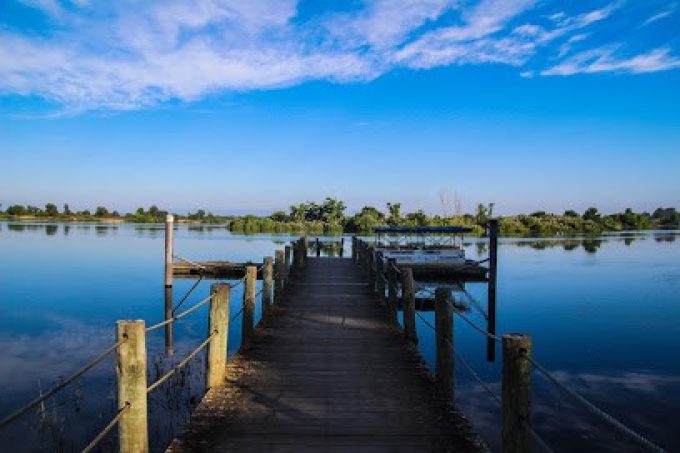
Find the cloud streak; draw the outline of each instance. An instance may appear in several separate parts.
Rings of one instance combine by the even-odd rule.
[[[22,0],[23,6],[43,13],[51,25],[40,34],[19,32],[8,19],[0,30],[0,95],[38,96],[74,112],[93,109],[120,110],[145,108],[173,99],[189,102],[213,94],[286,87],[312,80],[326,80],[337,83],[367,82],[397,67],[424,69],[447,65],[500,64],[518,67],[518,74],[569,75],[580,73],[613,72],[637,73],[676,69],[679,61],[671,42],[633,54],[623,42],[587,47],[596,27],[625,12],[619,1],[582,11],[563,12],[558,4],[533,0],[373,0],[352,11],[317,11],[305,15],[298,0],[265,0],[254,2],[231,0],[165,1],[161,2]],[[646,20],[652,29],[663,16]]]

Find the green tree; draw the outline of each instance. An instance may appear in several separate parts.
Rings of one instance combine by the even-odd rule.
[[[287,220],[287,216],[285,212],[280,210],[273,213],[272,213],[270,217],[273,221],[278,222],[284,222]]]
[[[387,221],[390,226],[398,226],[401,221],[401,203],[391,203],[387,202],[387,207],[389,215]]]
[[[571,217],[575,218],[579,217],[579,215],[576,211],[569,209],[564,212],[564,216],[567,217]]]
[[[97,206],[95,212],[95,216],[98,217],[107,217],[109,214],[108,209],[102,206]]]
[[[66,215],[71,215],[72,213],[68,204],[65,203],[63,206],[63,214]]]
[[[598,221],[601,219],[601,215],[599,213],[598,209],[594,207],[590,207],[584,212],[583,217],[583,219],[586,220]]]
[[[22,205],[12,205],[7,208],[6,213],[9,215],[14,215],[18,216],[21,215],[25,215],[27,211],[25,207]]]
[[[58,216],[60,214],[56,205],[52,203],[47,203],[44,210],[46,215],[52,217]]]

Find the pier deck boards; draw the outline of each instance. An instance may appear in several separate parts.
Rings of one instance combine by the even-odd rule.
[[[370,293],[357,265],[349,259],[327,258],[309,258],[304,269],[294,275],[272,314],[260,324],[253,339],[228,365],[226,385],[208,392],[180,437],[173,442],[168,451],[173,453],[199,451],[223,452],[232,451],[274,452],[287,451],[371,451],[478,451],[483,449],[468,424],[435,389],[431,376],[417,352],[388,320],[387,312]]]

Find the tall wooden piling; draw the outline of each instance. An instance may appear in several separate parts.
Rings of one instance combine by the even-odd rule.
[[[270,313],[272,306],[272,293],[273,271],[273,257],[265,257],[263,263],[262,275],[263,285],[262,299],[263,313]]]
[[[396,323],[398,320],[397,314],[398,312],[398,280],[396,262],[395,258],[389,258],[386,263],[386,273],[388,285],[387,292],[387,300],[391,318]]]
[[[165,320],[168,320],[172,318],[174,314],[173,311],[173,286],[166,286],[164,290],[164,310]],[[174,338],[173,329],[174,323],[170,322],[164,326],[165,340],[165,351],[166,355],[171,356],[174,352]]]
[[[530,425],[531,421],[530,398],[531,374],[531,365],[529,358],[531,354],[532,342],[529,336],[521,334],[510,334],[502,336],[502,349],[503,353],[502,362],[502,449],[504,453],[518,453],[531,451]]]
[[[169,287],[173,285],[173,243],[174,221],[174,217],[171,213],[166,216],[165,229],[165,286]]]
[[[284,248],[284,260],[285,266],[284,285],[285,287],[285,282],[287,279],[290,271],[291,261],[291,246],[287,244]]]
[[[418,341],[415,317],[416,316],[415,301],[415,283],[413,277],[413,273],[411,268],[401,268],[402,297],[404,330],[405,337],[416,344]]]
[[[386,289],[385,268],[384,263],[383,253],[379,251],[375,255],[376,281],[376,291],[380,302],[384,304],[386,299],[385,295]]]
[[[286,271],[285,258],[285,254],[284,250],[276,250],[275,255],[275,271],[274,275],[275,280],[274,285],[274,292],[275,300],[279,300],[284,287],[285,275]]]
[[[451,305],[451,293],[449,288],[437,288],[435,292],[435,317],[436,339],[436,352],[435,379],[439,389],[445,396],[452,397],[454,394],[453,353],[453,311]]]
[[[117,322],[117,340],[122,342],[116,351],[117,367],[118,406],[120,410],[129,404],[129,406],[120,418],[118,429],[119,433],[119,453],[145,453],[149,451],[148,438],[147,403],[147,367],[145,337],[145,322],[141,320],[122,320]]]
[[[243,301],[242,330],[242,338],[241,347],[246,347],[254,333],[254,312],[257,277],[257,270],[256,266],[248,265],[246,268],[246,276],[244,288]]]
[[[489,249],[489,268],[487,306],[487,311],[488,317],[487,328],[488,332],[495,335],[496,331],[496,320],[497,268],[497,254],[498,232],[498,220],[492,219],[488,221]],[[486,347],[487,353],[487,361],[491,362],[495,361],[495,341],[491,338],[487,336],[487,343]]]
[[[226,284],[213,284],[211,287],[211,296],[208,326],[208,336],[213,335],[207,346],[206,361],[206,389],[223,385],[226,368],[229,311],[230,299],[230,286]]]

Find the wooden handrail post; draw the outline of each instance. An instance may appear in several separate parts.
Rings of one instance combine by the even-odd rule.
[[[316,241],[316,256],[319,257],[321,256],[321,243],[319,238],[317,236]]]
[[[212,298],[210,302],[208,336],[213,335],[207,346],[206,361],[206,389],[223,386],[226,369],[227,346],[229,323],[230,287],[228,284],[215,284],[211,285]]]
[[[437,288],[435,292],[435,317],[436,339],[436,356],[435,377],[439,390],[448,397],[453,397],[454,393],[453,354],[453,311],[451,305],[451,293],[450,289],[444,288]]]
[[[374,269],[375,258],[375,254],[372,246],[369,246],[367,255],[367,270],[369,278],[369,289],[372,295],[374,294],[376,289],[376,277]]]
[[[286,270],[285,261],[285,255],[284,250],[277,250],[275,253],[275,274],[274,293],[275,299],[277,303],[281,296],[282,291],[284,287],[284,281]]]
[[[294,259],[295,263],[294,263],[296,271],[301,270],[304,265],[304,256],[303,252],[304,244],[301,237],[295,244],[294,251]]]
[[[404,322],[404,333],[406,338],[414,343],[418,344],[415,316],[416,316],[415,303],[415,283],[413,277],[413,273],[411,268],[401,268],[402,299]]]
[[[342,237],[340,243],[340,249],[339,256],[342,258],[344,255],[344,247],[345,239],[346,238]]]
[[[397,285],[398,281],[396,267],[396,259],[390,257],[387,261],[388,291],[388,304],[391,313],[392,321],[396,323],[398,320],[397,314],[398,312],[398,290]]]
[[[510,334],[502,336],[502,349],[503,353],[502,364],[502,447],[503,453],[531,452],[531,438],[530,433],[531,419],[530,396],[531,374],[531,364],[529,360],[532,348],[531,337],[521,334]]]
[[[257,266],[248,265],[246,268],[246,276],[243,297],[242,333],[242,337],[241,348],[243,348],[248,344],[254,333],[254,312],[257,277]]]
[[[383,252],[379,251],[375,254],[376,258],[376,289],[379,300],[381,304],[385,303],[386,299],[385,294],[386,290],[385,269],[385,264],[383,256]]]
[[[309,243],[309,242],[307,235],[303,236],[301,240],[302,255],[302,259],[303,267],[305,263],[306,265],[307,257],[308,257]]]
[[[284,248],[284,257],[285,271],[282,277],[284,283],[284,287],[285,287],[285,283],[288,279],[289,273],[290,273],[291,259],[291,246],[287,244]]]
[[[265,257],[263,261],[262,277],[263,283],[262,302],[263,310],[263,314],[271,312],[272,304],[272,293],[273,271],[273,257]]]
[[[357,260],[358,254],[357,243],[357,239],[355,235],[353,235],[351,239],[351,254],[352,260],[356,262]]]
[[[487,306],[488,321],[487,325],[487,329],[490,333],[495,335],[496,331],[496,306],[497,284],[497,255],[498,233],[498,220],[492,218],[488,223],[489,247],[489,266]],[[487,339],[487,361],[491,362],[495,361],[496,348],[495,341],[489,337]]]
[[[165,286],[170,288],[173,284],[173,243],[174,221],[174,217],[171,213],[166,216],[165,227]]]
[[[147,405],[147,363],[145,337],[145,322],[141,320],[119,320],[116,325],[117,341],[122,341],[116,353],[117,365],[118,408],[121,409],[129,404],[129,407],[120,418],[118,429],[119,435],[119,453],[145,453],[149,451],[148,436]]]

